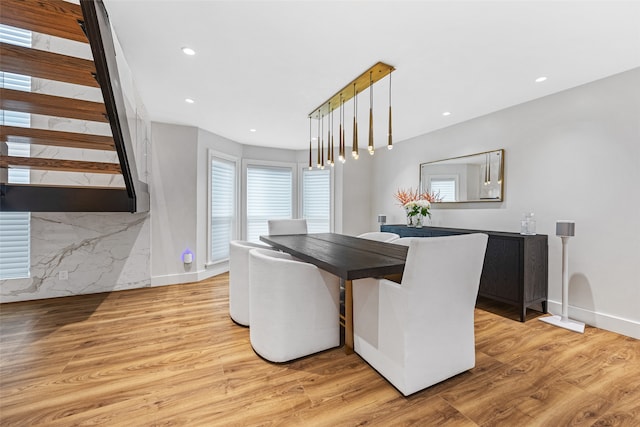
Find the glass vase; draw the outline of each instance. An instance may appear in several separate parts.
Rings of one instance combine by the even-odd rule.
[[[410,210],[405,208],[406,219],[406,223],[407,227],[414,227],[414,219],[412,215],[410,215]]]
[[[424,220],[422,215],[418,214],[415,218],[415,227],[418,228],[422,228],[423,226],[423,222]]]

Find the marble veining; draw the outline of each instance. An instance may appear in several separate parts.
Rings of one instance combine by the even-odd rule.
[[[30,278],[0,281],[0,303],[138,288],[150,286],[150,214],[110,213],[32,213],[31,218]],[[120,77],[124,76],[126,112],[140,180],[148,181],[150,159],[147,155],[151,141],[151,123],[146,110],[136,90],[130,70],[120,48],[117,58]],[[72,173],[31,170],[31,182],[63,185],[124,186],[122,175]],[[110,124],[105,123],[31,114],[31,126],[35,128],[111,136]],[[91,49],[85,44],[34,33],[33,48],[92,60]],[[102,99],[100,90],[40,79],[33,79],[33,91],[98,101]],[[33,145],[33,155],[52,158],[68,158],[68,150],[60,147],[45,148]],[[95,156],[105,156],[92,150],[76,150],[78,160],[99,161]],[[60,272],[69,274],[67,279],[61,279]],[[106,161],[110,157],[98,157]]]
[[[37,78],[32,78],[31,83],[31,91],[54,96],[58,96],[77,99],[101,103],[103,103],[102,93],[100,88],[86,86],[63,82]]]
[[[15,279],[0,281],[0,302],[8,302],[137,288],[150,286],[150,224],[148,214],[106,213],[50,213],[46,214],[32,214],[31,227],[31,277],[27,279]],[[67,271],[68,279],[60,279],[59,273]]]

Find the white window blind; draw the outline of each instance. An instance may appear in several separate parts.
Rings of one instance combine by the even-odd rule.
[[[29,277],[30,259],[30,212],[0,212],[0,280],[15,278]],[[19,45],[25,47],[31,47],[31,32],[0,24],[0,41],[10,44]],[[9,89],[31,91],[31,77],[12,73],[0,72],[0,87]],[[0,123],[4,125],[30,127],[30,114],[4,110],[0,110]],[[7,142],[8,156],[30,157],[30,144]],[[29,170],[10,168],[8,172],[8,183],[29,183]]]
[[[259,236],[268,234],[267,219],[292,219],[292,213],[293,169],[286,167],[280,167],[248,165],[247,170],[246,192],[247,202],[247,240],[259,243]]]
[[[236,163],[231,161],[213,157],[211,159],[211,209],[210,262],[218,262],[228,259],[229,255],[229,242],[235,238],[236,221],[235,220],[236,214],[235,210],[236,202]]]
[[[309,233],[315,233],[330,232],[331,197],[330,178],[331,169],[317,169],[309,170],[305,168],[302,172],[303,181],[302,184],[303,189],[302,200],[302,217],[306,219]]]
[[[0,24],[0,41],[10,44],[25,47],[31,47],[32,43],[32,32],[22,29],[2,24]]]
[[[457,192],[456,189],[456,179],[452,178],[447,178],[443,179],[439,178],[431,178],[430,183],[430,188],[432,193],[439,194],[441,201],[449,201],[453,202],[457,200],[456,197]]]

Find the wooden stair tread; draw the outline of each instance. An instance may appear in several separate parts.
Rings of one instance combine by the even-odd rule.
[[[89,43],[79,22],[84,22],[83,16],[80,5],[61,0],[2,0],[0,11],[0,23],[11,26],[80,42]]]
[[[63,82],[94,87],[100,87],[94,76],[96,71],[93,61],[31,48],[23,47],[0,42],[0,67],[2,71]]]
[[[53,146],[83,149],[90,149],[111,151],[115,151],[115,145],[112,137],[99,135],[69,132],[12,126],[4,126],[0,125],[0,141],[5,142],[9,141],[14,142]]]
[[[37,170],[89,173],[116,174],[121,174],[120,164],[114,163],[93,162],[68,160],[9,156],[0,156],[0,167],[11,168],[23,168]]]
[[[105,107],[103,103],[68,98],[36,93],[0,88],[0,109],[34,114],[38,114],[101,122],[108,122]]]

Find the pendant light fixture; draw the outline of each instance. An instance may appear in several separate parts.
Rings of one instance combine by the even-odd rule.
[[[353,127],[352,155],[355,160],[359,157],[357,116],[358,102],[357,95],[368,87],[370,92],[369,133],[368,151],[372,154],[374,153],[373,118],[373,84],[390,74],[396,69],[392,66],[384,63],[378,62],[349,83],[309,114],[308,118],[318,120],[318,159],[317,166],[321,169],[324,165],[324,118],[327,117],[327,162],[331,165],[335,165],[334,124],[334,116],[333,111],[339,107],[339,144],[338,148],[339,160],[344,163],[346,159],[345,117],[344,104],[353,98],[353,108],[354,112]],[[391,86],[389,86],[389,121],[388,148],[392,149],[391,120]]]
[[[320,150],[321,154],[321,158],[320,169],[324,169],[325,165],[324,158],[324,136],[323,132],[324,128],[324,115],[322,115],[320,120],[321,126],[321,132],[320,130],[321,138],[321,146]]]
[[[356,83],[354,83],[354,106],[353,129],[353,133],[352,154],[353,158],[357,160],[359,157],[358,143],[357,114],[357,96]]]
[[[393,149],[392,132],[392,117],[391,96],[391,75],[392,73],[390,71],[389,76],[389,102],[388,123],[388,143],[387,147],[389,150]]]
[[[308,166],[309,170],[313,170],[312,157],[312,122],[310,117],[309,119],[309,157]]]
[[[368,151],[370,155],[374,155],[374,148],[373,125],[373,89],[372,72],[370,72],[370,79],[369,90],[370,98],[369,121],[369,130],[368,147]]]
[[[334,115],[333,110],[331,110],[330,123],[331,138],[330,139],[330,153],[331,161],[330,165],[333,167],[335,165],[334,152],[335,147],[334,146]]]
[[[332,165],[332,154],[331,156],[332,150],[332,119],[331,121],[332,115],[331,104],[329,101],[329,112],[330,112],[327,116],[327,163],[328,165]]]
[[[317,168],[320,168],[321,166],[321,161],[320,157],[321,153],[320,144],[320,120],[318,120],[317,141]]]
[[[346,161],[345,157],[344,140],[344,131],[343,127],[344,109],[344,101],[342,98],[342,94],[340,94],[340,100],[339,123],[339,158],[340,162],[344,163]]]

